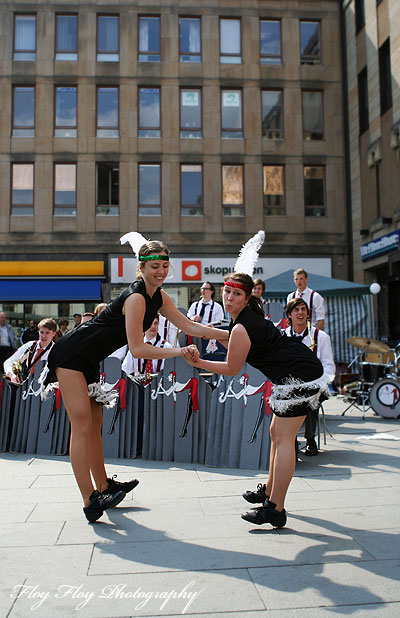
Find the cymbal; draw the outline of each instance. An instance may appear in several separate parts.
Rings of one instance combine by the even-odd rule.
[[[369,338],[357,336],[347,338],[347,342],[351,345],[366,352],[373,352],[384,353],[390,350],[389,346],[384,343],[380,341]]]

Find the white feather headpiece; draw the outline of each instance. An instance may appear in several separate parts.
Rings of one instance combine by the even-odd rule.
[[[247,273],[251,278],[258,259],[258,252],[264,242],[265,236],[265,232],[261,230],[250,239],[243,245],[234,267],[234,272],[241,273]]]
[[[139,232],[131,232],[121,236],[120,241],[121,245],[128,242],[131,246],[131,247],[137,258],[139,257],[139,251],[142,246],[148,242]]]

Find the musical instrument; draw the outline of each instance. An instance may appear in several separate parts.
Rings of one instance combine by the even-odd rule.
[[[390,370],[390,365],[383,364],[379,363],[362,362],[360,363],[361,369],[361,374],[363,382],[371,385],[376,383],[380,379],[384,378]]]
[[[384,418],[400,418],[400,380],[386,377],[386,378],[377,381],[372,387],[369,394],[369,401],[372,408],[375,412]]]
[[[386,344],[380,341],[369,338],[358,336],[347,338],[347,342],[354,347],[358,348],[364,352],[378,352],[382,353],[387,352],[391,349]]]

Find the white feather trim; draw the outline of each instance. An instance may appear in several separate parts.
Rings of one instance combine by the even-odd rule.
[[[108,391],[105,390],[100,383],[93,383],[88,386],[88,394],[89,398],[94,398],[97,402],[102,404],[105,408],[113,408],[117,401],[119,396],[118,391],[114,390]],[[43,383],[41,386],[40,394],[42,401],[46,400],[50,396],[51,392],[59,388],[59,382],[53,382],[48,385],[44,388]]]
[[[120,241],[121,245],[128,242],[131,246],[131,247],[137,258],[139,257],[139,251],[142,246],[148,242],[139,232],[131,232],[121,236]]]
[[[243,245],[234,267],[234,272],[239,273],[247,273],[251,278],[258,259],[258,252],[264,242],[265,236],[265,232],[261,230]]]
[[[59,383],[57,382],[53,382],[44,388],[44,384],[41,384],[40,395],[42,401],[44,401],[49,397],[51,392],[59,388]]]
[[[274,385],[269,400],[270,405],[273,410],[282,414],[286,413],[290,407],[307,402],[312,409],[317,409],[319,405],[320,394],[324,394],[330,396],[328,385],[330,381],[330,375],[324,374],[319,379],[309,382],[303,382],[297,379],[289,378],[281,385]],[[317,389],[317,392],[307,395],[303,395],[301,391],[308,390],[314,390]]]

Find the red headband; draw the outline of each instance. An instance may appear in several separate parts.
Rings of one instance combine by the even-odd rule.
[[[252,293],[252,290],[250,289],[245,285],[239,282],[225,281],[224,284],[224,286],[228,286],[230,287],[237,288],[241,289],[247,293],[250,294]]]

